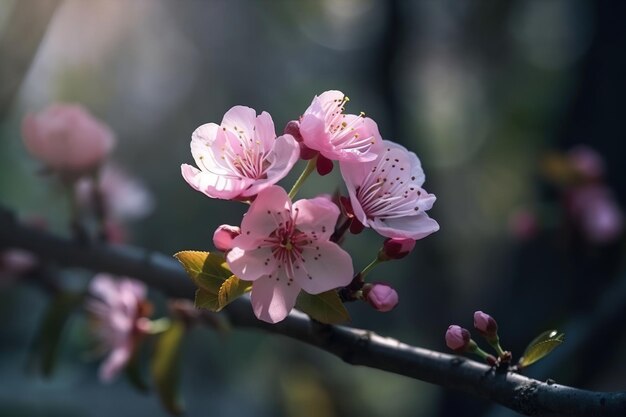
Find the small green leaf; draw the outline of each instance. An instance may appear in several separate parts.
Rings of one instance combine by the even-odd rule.
[[[196,308],[202,308],[207,309],[211,311],[218,311],[219,307],[218,295],[212,292],[200,288],[196,290],[194,304]]]
[[[55,297],[49,305],[45,313],[31,352],[30,364],[38,369],[44,377],[48,377],[52,376],[56,365],[58,355],[63,339],[63,334],[74,311],[83,305],[84,293],[61,293]]]
[[[161,334],[156,343],[155,350],[151,362],[151,370],[156,389],[158,393],[162,403],[168,412],[175,415],[179,415],[183,413],[184,409],[183,403],[179,392],[181,344],[186,330],[183,321],[173,321],[169,329]]]
[[[543,358],[552,352],[552,350],[564,342],[564,333],[560,333],[556,330],[549,330],[542,333],[533,340],[527,347],[523,355],[518,362],[518,366],[522,368],[526,367],[534,363]]]
[[[215,311],[218,311],[222,309],[231,302],[235,299],[250,291],[252,287],[252,283],[248,281],[241,280],[234,275],[231,275],[222,285],[219,290],[218,299],[219,308]]]
[[[218,295],[221,286],[232,274],[228,266],[223,257],[209,252],[191,251],[182,251],[175,254],[176,259],[181,263],[190,277],[198,287]]]
[[[308,294],[301,290],[296,303],[296,307],[314,319],[327,324],[336,324],[346,322],[350,320],[349,314],[336,291],[332,290],[315,295]]]

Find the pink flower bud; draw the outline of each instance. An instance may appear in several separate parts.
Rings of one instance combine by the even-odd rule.
[[[445,335],[446,343],[447,347],[457,352],[462,352],[466,351],[470,344],[471,338],[469,331],[457,325],[452,325],[448,327]]]
[[[85,109],[81,105],[65,104],[57,104],[49,107],[37,114],[26,114],[22,124],[22,131],[24,143],[30,154],[41,161],[49,168],[66,175],[78,176],[88,173],[98,167],[112,149],[115,141],[112,131],[105,125],[96,119]]]
[[[233,241],[236,237],[240,235],[241,231],[239,227],[225,224],[218,227],[214,233],[213,238],[213,242],[215,247],[219,250],[225,252],[232,249]]]
[[[320,154],[318,157],[317,161],[316,166],[317,171],[320,176],[324,176],[330,173],[333,169],[333,164],[332,160],[329,159]]]
[[[400,259],[406,256],[414,249],[416,241],[414,239],[406,238],[389,238],[385,240],[382,248],[379,255],[382,259],[386,260],[395,259]]]
[[[491,316],[481,311],[476,311],[474,314],[474,327],[483,335],[488,338],[492,338],[497,336],[497,332],[498,328],[497,323]]]
[[[387,312],[395,308],[399,301],[398,295],[395,289],[389,285],[384,283],[375,283],[365,289],[364,294],[367,301],[376,311]]]

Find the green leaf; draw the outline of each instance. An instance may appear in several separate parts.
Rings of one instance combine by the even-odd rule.
[[[314,319],[327,324],[336,324],[346,322],[350,320],[349,314],[336,291],[332,290],[315,295],[308,294],[301,290],[296,303],[296,307]]]
[[[174,256],[183,266],[190,277],[198,287],[218,295],[221,286],[232,274],[228,266],[223,257],[209,252],[191,251],[182,251],[175,254]]]
[[[218,294],[200,288],[196,290],[194,304],[196,308],[204,308],[213,311],[217,311],[219,308]]]
[[[84,293],[61,293],[55,297],[49,305],[45,313],[32,349],[29,362],[33,366],[45,377],[49,377],[53,374],[62,342],[64,333],[73,312],[83,305],[84,297]]]
[[[552,352],[552,350],[564,342],[564,333],[560,333],[556,330],[549,330],[542,333],[533,340],[527,347],[523,355],[518,362],[518,366],[522,368],[526,367],[540,360]]]
[[[219,290],[218,299],[219,308],[215,311],[218,311],[222,309],[231,302],[235,299],[250,291],[252,287],[252,283],[248,281],[241,280],[234,275],[231,275],[222,285]]]
[[[151,362],[151,371],[155,384],[156,389],[158,393],[162,403],[168,412],[175,415],[179,415],[183,413],[184,409],[183,403],[179,393],[181,345],[186,329],[182,321],[177,320],[172,322],[171,327],[161,334],[156,343],[155,350]]]
[[[135,352],[133,356],[128,363],[125,368],[125,374],[127,378],[131,385],[140,392],[145,393],[149,392],[150,389],[145,376],[142,370],[142,362],[140,358],[139,352]]]

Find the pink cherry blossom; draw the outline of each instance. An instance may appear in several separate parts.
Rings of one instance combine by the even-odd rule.
[[[426,214],[437,198],[421,188],[425,178],[420,161],[414,153],[391,141],[383,141],[384,150],[376,160],[364,163],[340,163],[341,172],[347,186],[355,218],[364,225],[372,228],[383,236],[391,238],[408,238],[418,240],[440,229],[438,223]]]
[[[251,296],[252,306],[257,317],[265,322],[275,323],[284,319],[295,305],[296,299],[301,289],[310,294],[316,294],[336,288],[348,285],[353,277],[353,267],[350,255],[335,243],[329,241],[339,215],[339,208],[326,197],[298,201],[292,204],[285,190],[277,186],[273,186],[260,192],[244,217],[241,226],[241,234],[234,239],[232,248],[227,256],[227,261],[233,273],[241,279],[248,281],[254,281]]]
[[[87,302],[86,307],[93,320],[93,325],[92,329],[102,351],[107,352],[108,356],[100,368],[99,373],[100,379],[105,382],[109,382],[124,368],[131,358],[135,350],[138,340],[142,333],[142,320],[145,320],[144,313],[145,300],[147,289],[143,283],[127,278],[117,279],[109,274],[101,273],[94,277],[90,284],[89,289],[91,297]]]
[[[98,167],[113,148],[115,141],[112,131],[105,125],[96,119],[82,106],[73,104],[55,104],[36,114],[26,114],[22,124],[22,133],[25,146],[31,155],[43,162],[48,168],[66,175],[79,176],[87,173]]]
[[[362,113],[359,115],[343,114],[344,106],[349,100],[341,91],[330,90],[316,96],[301,118],[299,126],[299,131],[305,146],[318,152],[327,159],[332,160],[355,162],[363,162],[370,161],[376,158],[378,150],[382,141],[376,123]]]
[[[214,123],[204,124],[192,133],[191,152],[199,169],[187,164],[181,165],[181,171],[184,178],[191,187],[213,198],[230,199],[251,197],[285,177],[299,158],[300,150],[298,143],[291,135],[286,134],[277,138],[271,116],[266,111],[257,116],[255,110],[244,106],[234,106],[224,116],[220,126]]]

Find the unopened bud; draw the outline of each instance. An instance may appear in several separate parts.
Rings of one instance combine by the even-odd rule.
[[[366,286],[363,290],[364,296],[367,302],[376,310],[382,312],[388,312],[395,308],[399,301],[398,295],[395,289],[389,285],[384,283],[375,283]]]
[[[214,233],[213,237],[213,241],[215,248],[223,252],[230,251],[228,250],[232,249],[233,241],[236,237],[240,235],[241,231],[239,227],[224,224],[218,227]]]
[[[303,139],[300,133],[300,122],[297,120],[292,120],[287,123],[284,129],[284,134],[288,134],[294,137],[294,138],[297,142],[301,142],[304,140]]]
[[[456,352],[464,352],[468,350],[472,342],[470,333],[468,330],[461,327],[457,325],[452,325],[448,327],[446,332],[445,337],[447,347],[451,349]]]
[[[481,311],[476,311],[474,314],[474,326],[482,335],[488,339],[492,339],[497,337],[497,333],[498,327],[497,322],[490,315],[485,313]]]
[[[378,256],[380,260],[384,260],[385,261],[393,259],[400,259],[406,256],[414,249],[415,245],[415,240],[408,238],[389,238],[384,241],[383,246],[380,251]]]

